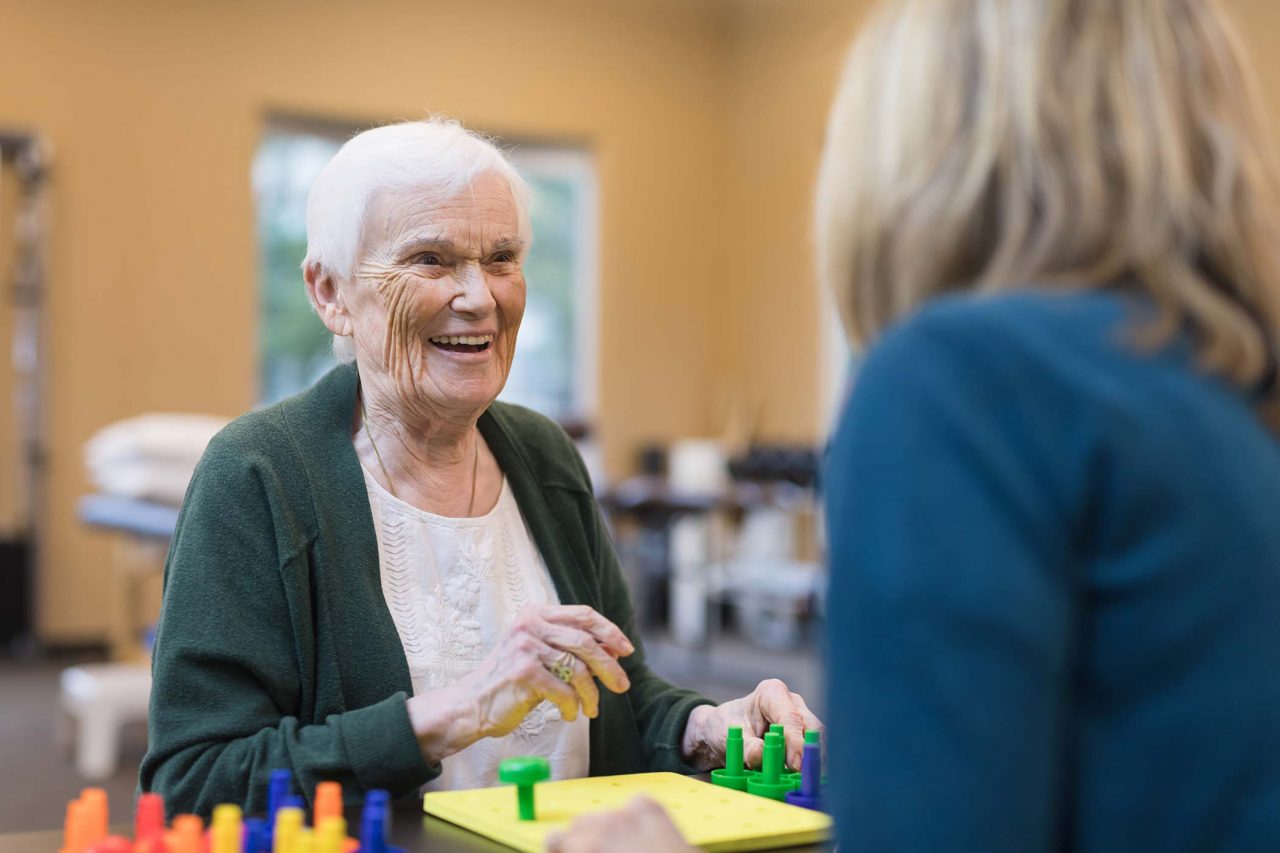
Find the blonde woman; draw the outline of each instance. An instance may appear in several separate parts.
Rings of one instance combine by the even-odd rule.
[[[869,348],[831,447],[827,480],[832,565],[829,611],[844,614],[829,636],[830,803],[844,851],[1231,851],[1280,849],[1280,392],[1276,379],[1280,318],[1276,186],[1238,54],[1217,4],[1208,0],[901,0],[880,9],[855,44],[833,108],[818,193],[819,260],[855,344]],[[668,838],[674,829],[642,805],[615,819],[634,837]],[[610,829],[596,819],[560,843],[564,851],[591,849]]]
[[[849,850],[1280,850],[1280,395],[1275,370],[1280,344],[1280,234],[1273,175],[1236,47],[1216,2],[1199,0],[902,0],[873,19],[852,52],[831,116],[817,202],[820,266],[837,297],[852,341],[870,348],[830,451],[827,502],[832,538],[831,611],[847,615],[832,631],[830,709],[833,808]]]

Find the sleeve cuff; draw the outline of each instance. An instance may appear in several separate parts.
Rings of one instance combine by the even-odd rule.
[[[688,693],[672,705],[667,712],[667,721],[653,744],[654,753],[650,758],[650,768],[654,771],[667,771],[690,775],[694,775],[704,772],[685,763],[682,754],[684,734],[690,714],[694,708],[700,705],[715,705],[712,701],[696,693]]]
[[[428,764],[423,757],[410,724],[406,707],[407,695],[401,692],[375,704],[341,714],[342,737],[353,772],[364,790],[386,789],[396,798],[416,793],[418,788],[440,774],[441,766]]]

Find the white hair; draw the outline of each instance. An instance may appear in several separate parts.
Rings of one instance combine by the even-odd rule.
[[[347,141],[318,175],[309,192],[306,207],[307,252],[302,264],[304,270],[317,266],[339,283],[350,281],[363,241],[365,219],[371,202],[379,191],[413,188],[450,200],[483,174],[497,174],[507,180],[516,206],[521,239],[528,245],[532,242],[529,214],[530,188],[503,152],[489,137],[468,130],[455,120],[434,117],[427,120],[403,122],[366,130]],[[338,361],[350,362],[355,358],[354,344],[349,337],[334,335],[333,352]]]

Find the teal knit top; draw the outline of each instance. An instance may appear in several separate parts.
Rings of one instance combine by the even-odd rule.
[[[290,768],[308,799],[319,781],[340,781],[353,803],[368,789],[388,789],[397,797],[410,795],[441,772],[421,755],[404,703],[412,689],[404,653],[381,590],[377,541],[361,470],[349,433],[357,386],[357,370],[348,365],[337,367],[304,393],[236,420],[212,440],[189,487],[165,566],[163,606],[155,643],[148,751],[140,770],[141,789],[165,795],[167,812],[209,814],[217,803],[236,803],[249,812],[263,812],[270,770]],[[669,684],[648,670],[627,590],[583,465],[570,440],[553,421],[521,407],[495,402],[477,426],[502,469],[563,604],[589,604],[627,633],[638,651],[621,661],[632,685],[624,695],[601,689],[600,714],[589,726],[590,773],[596,775],[661,770],[691,771],[681,760],[680,745],[690,710],[708,699]]]
[[[883,336],[868,354],[830,449],[826,477],[831,556],[828,717],[831,788],[827,793],[843,851],[990,852],[1280,851],[1280,441],[1258,418],[1256,394],[1201,371],[1185,335],[1158,349],[1138,346],[1135,333],[1153,316],[1149,302],[1120,290],[1078,293],[1030,289],[993,296],[962,294],[938,299]]]

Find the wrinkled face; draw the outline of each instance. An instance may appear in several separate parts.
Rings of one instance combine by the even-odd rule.
[[[489,405],[499,394],[508,376],[525,304],[525,284],[521,266],[527,249],[520,237],[517,208],[507,181],[499,175],[484,174],[453,198],[443,199],[426,192],[406,190],[380,192],[370,203],[363,244],[346,301],[359,360],[381,385],[390,384],[402,402],[426,415],[470,414]]]

